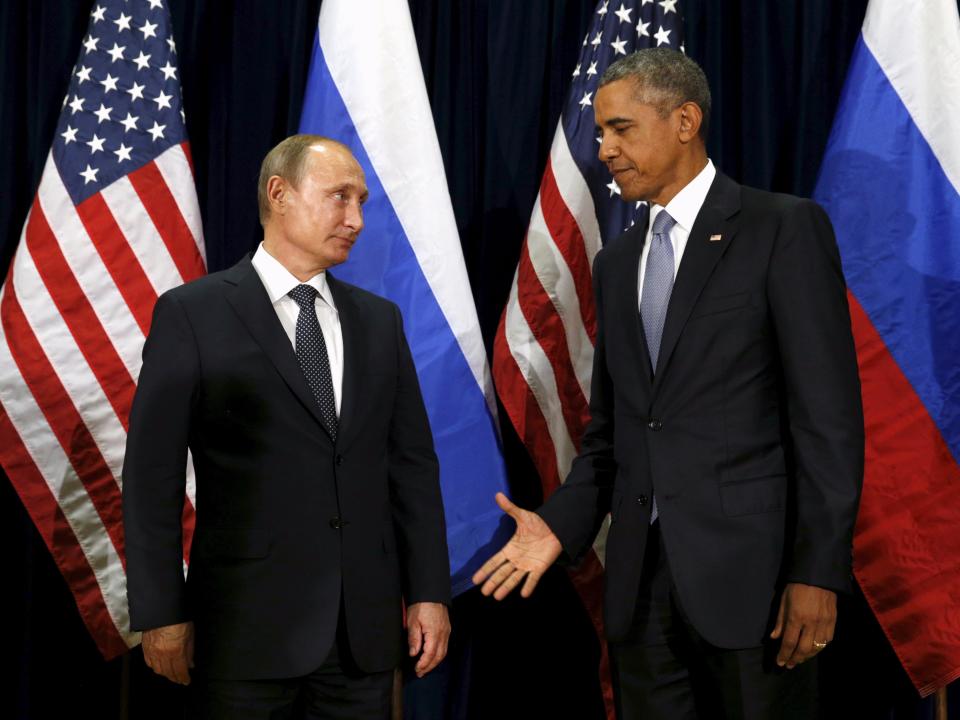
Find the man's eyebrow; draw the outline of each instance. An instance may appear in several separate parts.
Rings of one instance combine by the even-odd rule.
[[[357,191],[362,199],[366,199],[369,195],[369,189],[359,184],[348,182],[344,182],[330,187],[329,192],[340,192]]]

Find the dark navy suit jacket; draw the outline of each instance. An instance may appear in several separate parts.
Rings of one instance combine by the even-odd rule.
[[[396,666],[402,654],[402,600],[450,602],[449,571],[436,454],[415,371],[396,305],[327,275],[343,331],[344,367],[341,416],[336,444],[331,440],[294,352],[249,257],[235,266],[165,293],[157,303],[130,420],[123,489],[129,603],[132,629],[147,629],[193,619],[196,626],[196,666],[211,675],[228,678],[269,678],[301,676],[321,666],[334,641],[342,601],[351,652],[360,668],[371,673]],[[188,447],[196,470],[196,524],[187,582],[183,577],[181,530],[185,464]]]
[[[864,444],[859,378],[839,254],[827,215],[812,201],[745,188],[718,173],[695,222],[677,274],[666,317],[657,372],[652,374],[638,307],[638,269],[646,228],[633,228],[604,248],[595,259],[594,274],[598,327],[590,404],[592,417],[568,480],[539,511],[573,559],[588,551],[604,515],[613,514],[606,550],[606,630],[612,640],[625,636],[633,618],[654,492],[657,500],[664,546],[679,602],[698,632],[709,642],[724,649],[758,646],[771,627],[782,585],[795,581],[840,591],[850,589],[852,536],[862,479]]]

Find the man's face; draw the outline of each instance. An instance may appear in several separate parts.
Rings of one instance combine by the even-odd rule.
[[[285,240],[299,252],[314,261],[318,267],[327,268],[345,262],[363,225],[362,206],[368,195],[363,171],[354,158],[340,147],[319,145],[310,148],[303,177],[298,188],[287,182],[284,198],[283,231]]]
[[[636,90],[634,81],[630,78],[617,80],[601,87],[597,92],[594,104],[595,120],[601,139],[599,158],[605,164],[621,190],[621,197],[627,201],[647,200],[653,203],[665,204],[679,189],[677,168],[683,147],[678,137],[680,108],[673,111],[664,119],[654,107],[635,99]]]

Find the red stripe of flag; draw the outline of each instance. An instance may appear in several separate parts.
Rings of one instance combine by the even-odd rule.
[[[76,206],[78,214],[106,268],[144,335],[148,335],[153,308],[157,299],[157,294],[106,203],[98,192]]]
[[[529,255],[528,245],[525,241],[521,251],[518,268],[517,286],[518,303],[532,333],[549,360],[555,376],[556,386],[564,419],[574,446],[579,448],[580,437],[589,419],[589,409],[570,357],[565,330],[561,318],[536,273]]]
[[[192,177],[196,176],[195,175],[194,165],[192,156],[192,152],[190,146],[188,142],[184,142],[179,145],[183,151],[188,163],[191,173]]]
[[[123,562],[122,506],[119,487],[84,422],[41,347],[14,294],[13,272],[11,268],[0,308],[0,316],[9,349],[21,375],[85,488],[118,554]]]
[[[596,339],[596,324],[592,285],[592,274],[580,228],[563,199],[558,188],[550,159],[548,159],[540,190],[540,203],[543,215],[551,237],[562,255],[572,275],[577,293],[582,321],[592,344]]]
[[[864,484],[854,541],[854,571],[864,593],[906,671],[924,696],[960,677],[960,618],[953,609],[960,592],[960,469],[936,425],[856,298],[848,293],[861,379],[867,443]]]
[[[540,476],[546,497],[560,485],[560,480],[555,450],[544,415],[525,378],[510,351],[505,332],[506,312],[503,313],[499,324],[494,346],[494,360],[492,372],[497,391],[518,435],[528,451]]]
[[[130,408],[135,390],[135,383],[111,341],[63,255],[57,239],[50,228],[38,200],[34,201],[25,236],[27,248],[47,290],[125,430],[127,429]]]
[[[127,651],[127,646],[108,612],[102,591],[71,527],[41,474],[1,405],[0,407],[0,461],[65,579],[73,594],[83,620],[105,658],[109,660]]]
[[[155,162],[149,162],[127,176],[159,233],[184,282],[200,277],[205,274],[205,267],[195,240]]]

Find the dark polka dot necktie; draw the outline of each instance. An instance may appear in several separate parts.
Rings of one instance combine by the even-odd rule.
[[[330,364],[325,341],[316,315],[315,302],[318,291],[309,285],[300,284],[287,294],[298,304],[300,310],[296,322],[295,345],[296,353],[304,375],[320,408],[322,417],[333,440],[337,438],[338,420]]]

